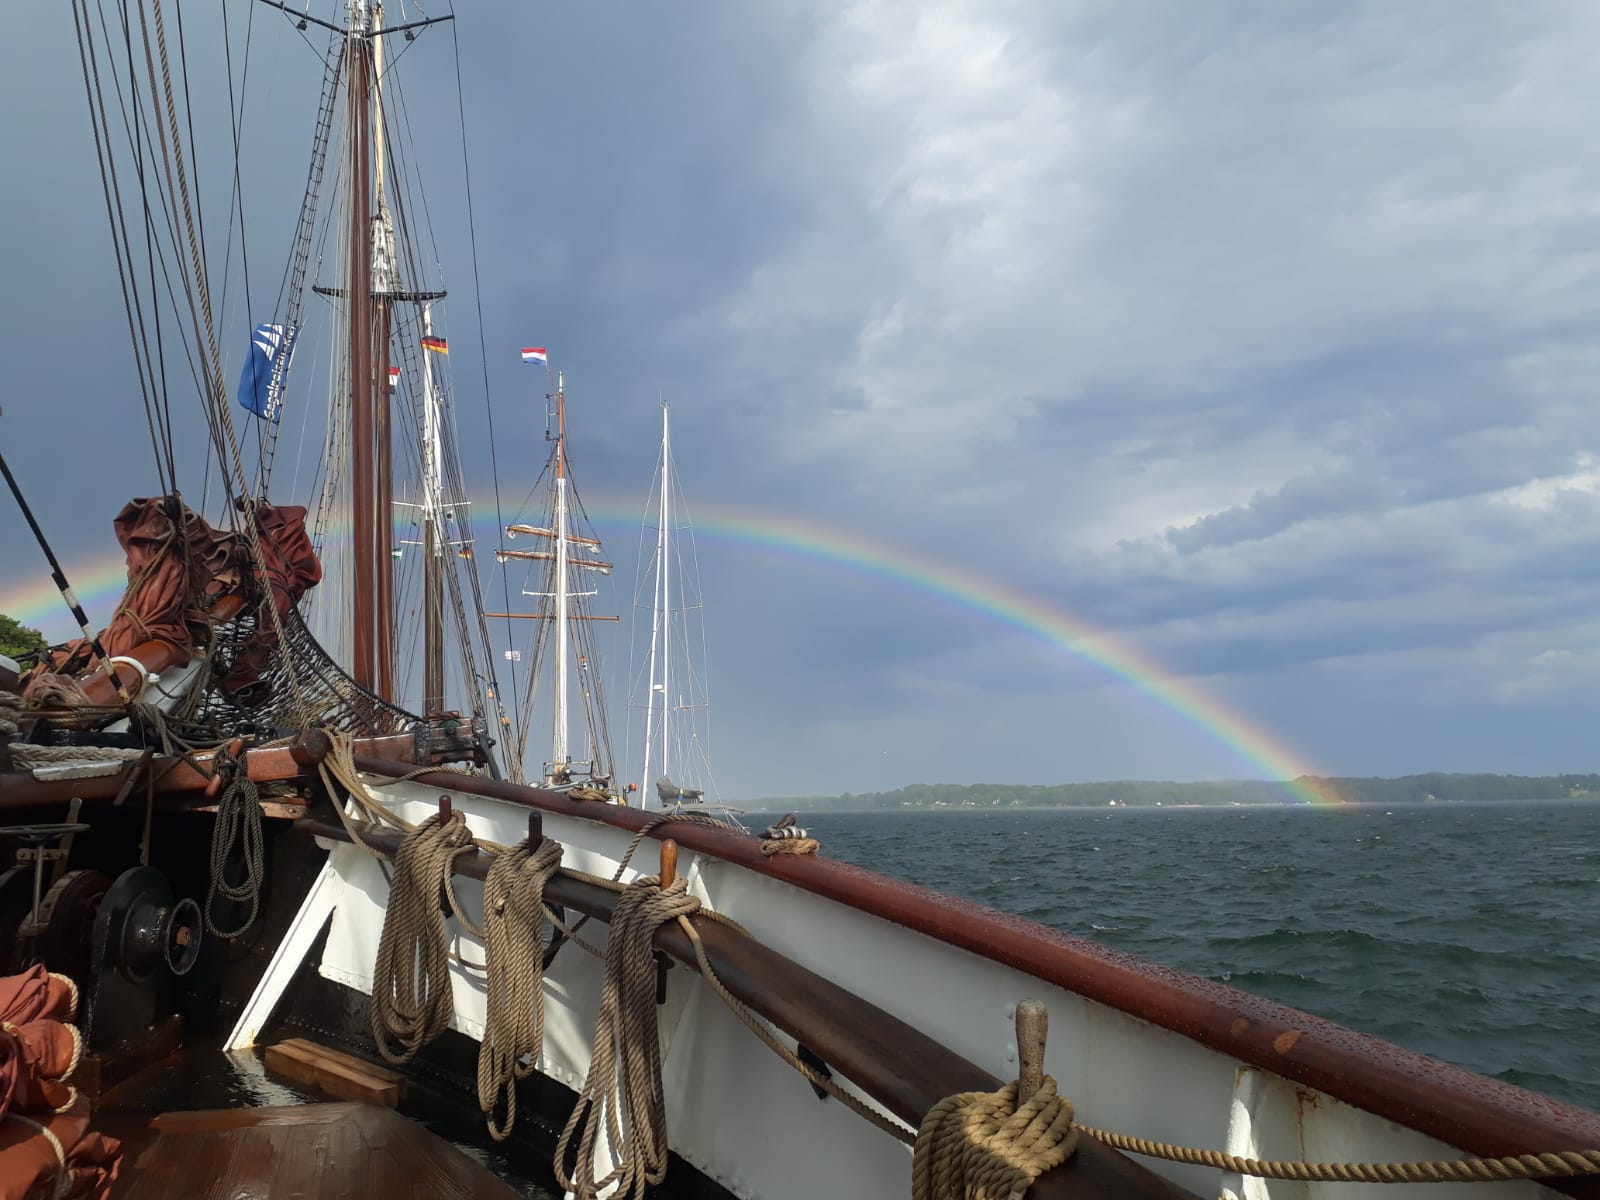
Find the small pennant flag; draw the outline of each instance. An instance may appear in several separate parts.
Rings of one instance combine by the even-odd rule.
[[[548,364],[546,349],[542,347],[535,347],[531,348],[523,348],[521,352],[522,360],[526,363]]]
[[[471,547],[462,547],[457,550],[458,557],[466,559],[473,559],[474,555]]]
[[[423,337],[421,340],[421,345],[424,350],[436,352],[442,354],[448,354],[447,340],[443,338]]]
[[[397,390],[399,381],[401,374],[401,368],[397,367],[389,367],[389,389],[392,394]]]
[[[393,559],[401,559],[403,556],[403,549],[400,547],[394,547],[391,551],[391,555]]]

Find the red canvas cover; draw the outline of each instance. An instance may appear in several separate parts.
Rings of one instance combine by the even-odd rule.
[[[31,1200],[35,1197],[101,1197],[107,1195],[121,1159],[118,1141],[88,1132],[89,1105],[66,1081],[78,1064],[82,1040],[71,1022],[77,1006],[77,989],[70,980],[38,965],[21,974],[0,978],[0,1200]]]
[[[172,650],[163,660],[181,666],[209,634],[208,611],[218,597],[243,592],[271,601],[281,619],[321,577],[321,567],[305,525],[306,508],[257,502],[252,506],[265,572],[256,572],[247,540],[239,534],[217,530],[174,497],[134,498],[115,518],[114,527],[127,561],[128,587],[100,641],[109,656],[126,656],[142,645],[158,641]],[[34,704],[70,706],[89,702],[73,684],[91,666],[92,650],[81,638],[50,649],[24,680],[26,697]],[[230,671],[219,682],[225,691],[236,695],[255,685],[270,658],[276,627],[265,608],[251,641],[234,653]]]

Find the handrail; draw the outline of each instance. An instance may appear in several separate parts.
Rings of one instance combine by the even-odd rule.
[[[998,1089],[1003,1082],[913,1027],[724,923],[691,917],[721,984],[753,1011],[799,1041],[896,1116],[916,1129],[929,1108],[955,1092]],[[1029,1194],[1041,1199],[1070,1197],[1179,1198],[1193,1195],[1085,1135],[1072,1159],[1038,1179]],[[618,896],[600,885],[560,874],[548,882],[544,893],[550,901],[600,920],[609,921]],[[675,922],[657,930],[655,945],[698,972],[698,961],[689,938]],[[454,873],[481,880],[486,877],[492,857],[479,852],[457,856],[453,864]],[[367,845],[391,855],[401,844],[401,836],[359,825],[357,831]],[[295,827],[322,838],[351,841],[344,827],[306,818]]]

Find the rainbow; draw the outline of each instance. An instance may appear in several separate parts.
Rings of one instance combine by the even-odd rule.
[[[695,537],[725,542],[798,561],[835,567],[918,593],[993,626],[1017,631],[1088,663],[1145,696],[1231,751],[1257,777],[1281,783],[1292,800],[1320,804],[1341,803],[1333,789],[1286,744],[1188,679],[1175,675],[1123,638],[977,571],[903,549],[854,531],[785,514],[704,504],[694,506]],[[74,631],[58,594],[41,566],[37,582],[0,591],[0,610],[55,637],[70,637]],[[122,556],[118,553],[75,564],[66,573],[93,620],[103,620],[122,592],[126,577]],[[603,533],[615,534],[639,529],[638,502],[621,503],[607,496],[586,509]],[[493,518],[476,517],[473,535],[487,544],[499,545]]]

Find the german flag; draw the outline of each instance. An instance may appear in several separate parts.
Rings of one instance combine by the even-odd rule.
[[[425,337],[421,339],[422,349],[443,354],[448,354],[447,340],[442,338]]]

